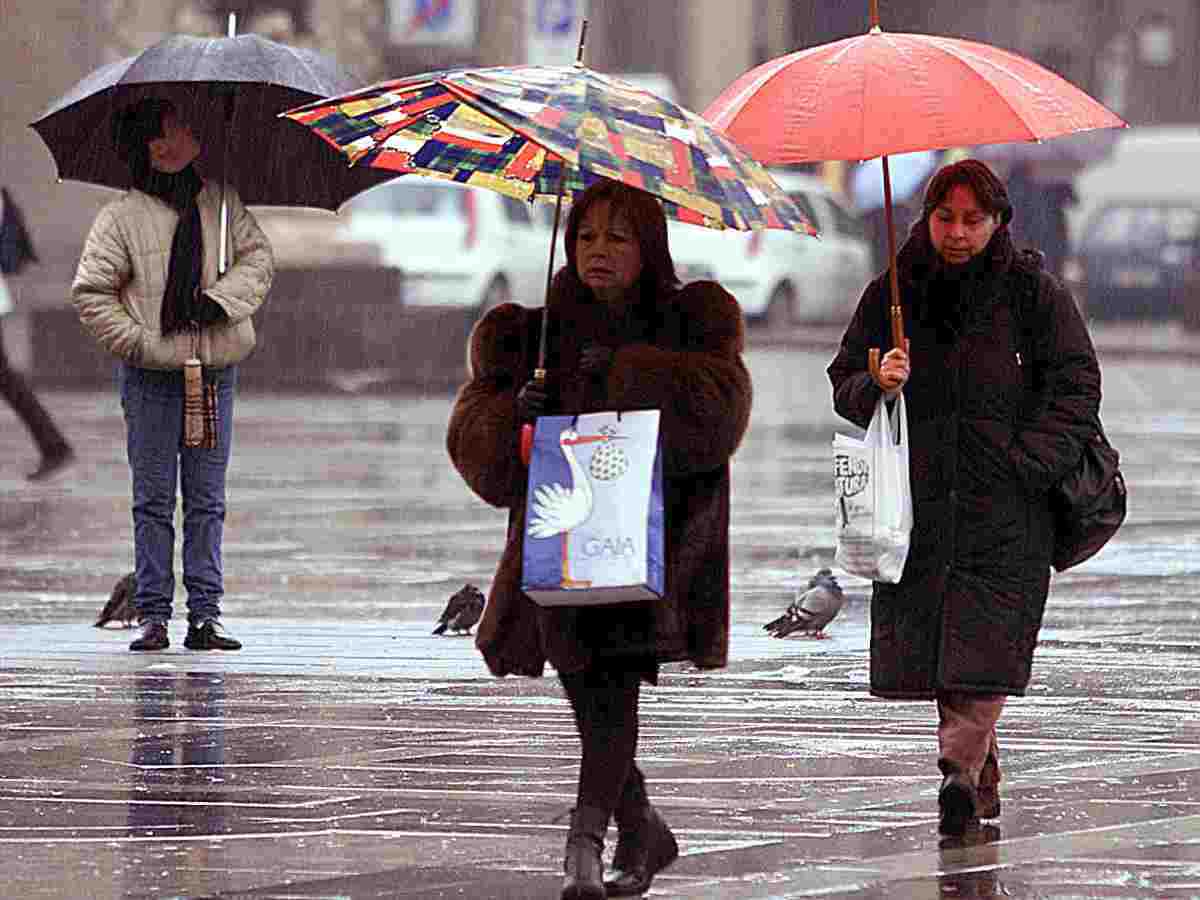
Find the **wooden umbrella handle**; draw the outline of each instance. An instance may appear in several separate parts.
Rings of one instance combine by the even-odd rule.
[[[893,304],[890,308],[890,318],[893,347],[907,347],[902,310],[898,304]],[[880,370],[882,353],[879,347],[871,347],[868,352],[868,369],[873,379],[878,383],[880,379]]]

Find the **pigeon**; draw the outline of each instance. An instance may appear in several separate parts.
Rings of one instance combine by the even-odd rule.
[[[467,584],[451,597],[432,634],[439,635],[449,630],[457,634],[469,634],[471,629],[479,620],[483,611],[485,599],[484,595],[475,585]]]
[[[133,571],[120,578],[114,587],[109,598],[95,623],[95,627],[106,627],[108,622],[123,621],[125,629],[132,627],[137,617],[136,610],[134,606],[134,596],[136,592],[136,577]]]
[[[822,567],[809,581],[808,590],[798,595],[783,615],[762,627],[774,637],[782,638],[794,632],[798,632],[824,638],[823,628],[840,612],[844,602],[844,593],[830,569]]]

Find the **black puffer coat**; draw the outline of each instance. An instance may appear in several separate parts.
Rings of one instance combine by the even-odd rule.
[[[1040,254],[1014,252],[1007,228],[1002,227],[971,265],[967,280],[948,280],[919,225],[900,253],[897,267],[912,370],[904,391],[908,410],[914,519],[911,547],[901,582],[874,585],[871,607],[871,692],[882,697],[928,699],[940,690],[1022,695],[1027,685],[1048,591],[1054,530],[1047,490],[1077,463],[1100,401],[1100,372],[1088,331],[1069,292],[1041,268]],[[868,347],[890,348],[887,273],[868,285],[829,370],[837,413],[866,428],[881,392],[867,370]]]

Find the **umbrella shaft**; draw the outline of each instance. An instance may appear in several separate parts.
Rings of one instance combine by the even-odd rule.
[[[222,198],[220,214],[220,233],[219,266],[218,270],[220,277],[226,273],[228,264],[227,256],[228,236],[228,208],[223,185],[222,190]]]
[[[544,374],[546,356],[549,306],[553,275],[553,268],[556,249],[556,241],[559,229],[563,196],[565,185],[567,163],[565,159],[561,161],[560,175],[558,181],[555,211],[550,248],[550,256],[547,273],[543,318],[539,342],[539,349],[537,370]]]
[[[896,247],[889,163],[887,155],[883,155],[881,159],[885,204],[885,224],[887,235],[889,258],[889,272],[891,307],[890,314],[894,347],[904,348],[904,329],[900,302],[896,258]]]

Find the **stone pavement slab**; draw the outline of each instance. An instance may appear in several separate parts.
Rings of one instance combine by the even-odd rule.
[[[236,630],[247,650],[229,654],[123,652],[130,631],[58,624],[5,628],[0,688],[0,877],[13,897],[556,897],[565,824],[560,818],[573,801],[577,745],[570,713],[554,680],[491,679],[467,638],[433,638],[423,622],[373,623],[246,618]],[[825,639],[770,640],[751,621],[734,629],[738,660],[722,673],[700,673],[675,665],[644,696],[640,754],[655,800],[680,837],[682,858],[656,880],[652,896],[699,898],[1008,896],[1015,897],[1185,897],[1200,893],[1200,733],[1194,713],[1200,663],[1193,646],[1157,650],[1152,677],[1129,677],[1145,650],[1117,633],[1047,635],[1032,696],[1011,702],[1002,724],[1005,815],[977,843],[939,844],[936,828],[935,742],[931,704],[880,702],[865,693],[866,604],[854,602]]]
[[[0,472],[0,897],[556,898],[578,750],[571,716],[555,678],[493,680],[467,638],[429,634],[448,595],[467,581],[487,586],[505,519],[470,496],[447,466],[441,445],[449,400],[444,391],[392,396],[242,394],[230,488],[225,619],[246,646],[240,653],[203,654],[182,649],[183,621],[172,622],[172,648],[156,655],[128,653],[129,631],[89,624],[131,559],[128,490],[119,408],[108,391],[42,393],[82,451],[79,466],[47,486],[27,486],[13,461]],[[867,694],[867,585],[846,577],[850,600],[825,639],[772,640],[760,629],[830,553],[827,444],[836,422],[823,386],[825,354],[767,347],[750,355],[756,387],[755,420],[734,467],[731,665],[715,673],[671,665],[643,695],[640,752],[654,799],[679,836],[682,856],[653,883],[655,898],[1200,897],[1200,623],[1196,460],[1200,458],[1200,392],[1190,364],[1175,360],[1121,360],[1105,367],[1105,419],[1131,484],[1131,517],[1109,548],[1076,570],[1055,577],[1028,697],[1012,700],[1001,723],[1004,811],[995,828],[949,844],[936,835],[935,715],[931,703],[885,703]],[[0,458],[18,462],[29,450],[24,433],[0,420]]]

